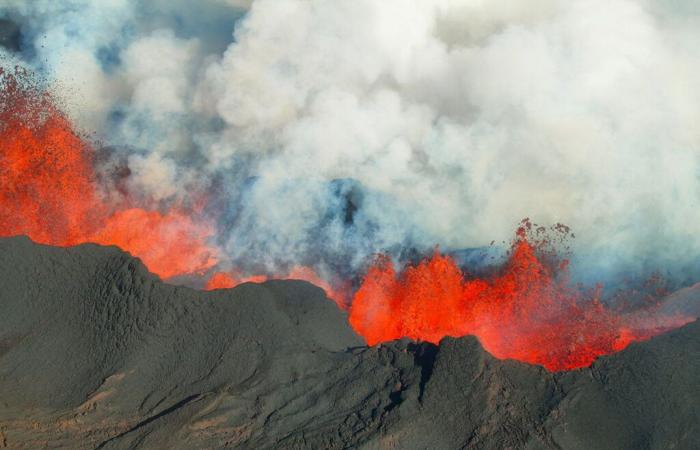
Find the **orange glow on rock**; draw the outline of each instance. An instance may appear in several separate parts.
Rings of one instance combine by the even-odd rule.
[[[272,276],[263,275],[261,274],[245,276],[235,271],[227,272],[216,272],[210,277],[205,286],[205,290],[223,289],[232,288],[240,284],[248,282],[261,283],[270,279],[285,279],[306,281],[319,287],[325,291],[326,295],[338,305],[342,309],[347,309],[347,289],[339,288],[334,288],[331,284],[316,273],[313,269],[303,266],[295,266],[285,274]]]
[[[220,272],[216,272],[210,277],[205,286],[205,290],[226,289],[232,288],[241,284],[249,282],[254,283],[261,283],[268,280],[268,277],[264,275],[241,276],[234,273]]]
[[[332,283],[331,283],[317,274],[314,270],[309,267],[301,266],[295,266],[290,271],[283,279],[292,279],[306,281],[319,287],[325,291],[326,295],[338,305],[342,309],[347,309],[347,296],[348,288],[342,283],[335,283],[340,285],[340,288],[333,287]]]

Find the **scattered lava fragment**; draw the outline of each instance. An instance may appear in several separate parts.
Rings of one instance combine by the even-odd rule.
[[[566,275],[566,261],[545,261],[547,256],[529,241],[526,231],[530,224],[525,222],[519,230],[513,243],[508,261],[499,273],[488,279],[466,278],[453,259],[438,252],[420,262],[397,273],[388,257],[381,257],[371,266],[353,300],[349,319],[352,326],[371,345],[404,337],[437,343],[445,336],[476,335],[489,352],[499,358],[510,358],[541,365],[551,371],[569,370],[588,366],[599,356],[620,351],[632,342],[642,340],[688,322],[689,318],[658,318],[654,315],[619,315],[599,302],[599,291],[588,292],[569,285]]]
[[[125,197],[118,206],[111,206],[103,201],[97,188],[92,162],[94,150],[75,133],[68,119],[55,105],[52,97],[33,86],[28,74],[19,70],[9,73],[0,69],[0,221],[0,236],[27,235],[36,242],[60,246],[68,246],[88,242],[118,246],[141,258],[150,270],[164,278],[193,273],[202,273],[216,264],[216,251],[206,244],[206,239],[214,233],[213,227],[204,221],[195,221],[187,212],[174,209],[164,212],[139,208]]]

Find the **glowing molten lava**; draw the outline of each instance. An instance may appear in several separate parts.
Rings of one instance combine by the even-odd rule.
[[[69,121],[55,106],[52,97],[33,88],[25,73],[10,74],[0,70],[0,225],[0,236],[27,235],[36,242],[60,246],[67,246],[87,242],[118,246],[141,258],[150,270],[164,278],[191,273],[200,273],[216,265],[216,251],[206,245],[206,239],[213,234],[213,227],[205,222],[197,222],[184,212],[174,208],[165,212],[136,208],[128,198],[123,198],[118,205],[110,206],[102,198],[96,185],[92,159],[94,153],[91,147],[74,132]]]
[[[295,266],[287,274],[273,276],[261,275],[252,275],[244,276],[234,271],[230,272],[216,272],[210,277],[205,286],[206,290],[233,288],[238,285],[246,282],[261,283],[271,279],[285,279],[306,281],[315,285],[323,289],[328,297],[332,300],[342,309],[348,309],[348,288],[338,281],[334,284],[341,284],[342,288],[336,288],[330,283],[317,274],[313,269],[303,266]]]
[[[551,371],[568,370],[588,366],[599,356],[622,350],[632,342],[645,339],[688,322],[688,318],[654,319],[655,315],[638,314],[625,316],[617,314],[600,303],[597,292],[585,292],[569,286],[565,275],[566,261],[550,266],[543,263],[537,254],[537,249],[529,242],[524,227],[519,230],[511,250],[509,259],[500,273],[488,279],[467,279],[453,259],[438,252],[414,266],[409,266],[401,273],[396,272],[390,259],[381,256],[369,270],[354,298],[350,310],[350,324],[371,345],[404,337],[437,343],[445,336],[476,335],[488,352],[499,358],[510,358],[541,365]]]
[[[647,338],[688,322],[691,318],[666,316],[643,310],[623,316],[601,305],[597,292],[584,292],[567,284],[565,264],[547,264],[537,246],[530,243],[524,226],[519,231],[507,263],[499,273],[485,279],[467,278],[451,258],[437,252],[431,257],[398,273],[388,258],[380,257],[367,273],[349,308],[351,326],[371,344],[407,337],[436,343],[445,336],[477,335],[488,351],[500,358],[511,358],[542,365],[553,371],[587,366],[598,356],[621,350],[631,342]],[[24,73],[9,74],[0,69],[0,237],[24,234],[41,243],[66,246],[87,242],[118,246],[141,258],[150,270],[164,278],[188,274],[204,274],[217,265],[218,252],[206,242],[215,232],[210,221],[200,219],[193,208],[173,207],[165,210],[135,203],[126,193],[106,201],[98,187],[93,166],[93,149],[75,133],[67,119],[55,105],[52,98],[33,87]],[[306,280],[319,286],[343,309],[347,309],[350,290],[344,282],[322,278],[311,268],[295,267],[279,278]],[[215,273],[207,282],[206,289],[228,288],[247,281],[259,282],[267,280],[268,275],[244,276],[232,271]]]
[[[172,210],[164,215],[157,211],[147,211],[136,207],[116,212],[105,221],[104,227],[89,238],[91,242],[108,245],[116,245],[140,257],[149,270],[165,278],[191,273],[202,273],[217,264],[216,254],[214,250],[205,245],[206,239],[214,234],[214,228],[207,223],[198,223],[179,210]]]
[[[234,273],[220,272],[215,272],[208,281],[205,286],[205,290],[226,289],[232,288],[241,284],[249,282],[256,283],[261,283],[267,281],[268,277],[264,275],[241,276]]]

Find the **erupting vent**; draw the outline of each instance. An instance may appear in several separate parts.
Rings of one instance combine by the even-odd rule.
[[[118,246],[143,260],[150,270],[164,278],[191,273],[202,273],[217,263],[216,251],[206,245],[206,239],[213,234],[213,227],[208,223],[192,219],[192,209],[172,207],[164,211],[137,206],[127,195],[107,203],[98,188],[92,164],[93,149],[75,133],[67,118],[55,105],[51,96],[36,89],[28,75],[20,71],[12,74],[0,69],[0,82],[2,93],[0,100],[0,139],[2,147],[0,164],[0,236],[26,234],[38,243],[66,246],[87,242]]]
[[[687,323],[691,318],[656,315],[652,308],[627,314],[618,313],[599,302],[599,291],[588,292],[568,282],[566,260],[558,260],[541,246],[547,241],[533,240],[530,225],[526,221],[516,234],[507,263],[491,277],[482,279],[465,276],[453,259],[436,251],[434,255],[397,273],[389,257],[379,257],[369,269],[353,299],[347,283],[324,280],[310,268],[300,266],[277,278],[295,278],[310,281],[320,286],[342,307],[349,307],[351,325],[371,345],[403,337],[438,343],[442,337],[474,334],[480,338],[485,348],[498,358],[511,358],[542,365],[552,371],[573,369],[588,365],[599,356],[621,350],[631,343]],[[66,246],[87,242],[118,246],[140,258],[151,271],[165,278],[188,274],[206,275],[216,268],[221,254],[207,241],[215,232],[215,225],[197,215],[198,205],[171,205],[166,208],[153,202],[136,201],[124,193],[107,195],[100,190],[93,164],[93,149],[76,134],[66,117],[55,105],[50,95],[38,91],[26,73],[0,72],[2,91],[0,104],[0,236],[24,234],[41,243]],[[205,285],[207,289],[231,287],[245,281],[263,282],[268,276],[240,276],[234,271],[214,273]]]
[[[510,358],[541,365],[552,371],[567,370],[588,366],[599,356],[622,350],[632,342],[645,339],[688,322],[685,318],[662,318],[652,312],[655,307],[633,314],[622,315],[604,306],[599,299],[600,289],[590,292],[568,283],[567,260],[558,260],[546,240],[534,240],[530,223],[526,220],[518,230],[507,262],[499,273],[488,279],[466,278],[453,259],[438,253],[397,274],[389,258],[380,257],[370,269],[351,306],[350,323],[371,345],[404,337],[437,343],[445,336],[476,335],[488,351],[498,358]]]

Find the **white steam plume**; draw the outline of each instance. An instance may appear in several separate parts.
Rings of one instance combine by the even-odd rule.
[[[465,248],[509,239],[518,220],[526,216],[541,224],[564,222],[576,231],[575,250],[589,269],[637,271],[657,267],[697,268],[700,241],[700,7],[693,1],[631,0],[334,0],[280,0],[185,2],[159,2],[160,8],[128,0],[103,2],[74,1],[62,10],[53,2],[9,2],[0,12],[24,25],[28,36],[23,57],[60,81],[75,120],[87,129],[96,129],[110,143],[121,144],[132,172],[131,189],[164,200],[187,197],[194,187],[209,189],[216,183],[221,227],[219,241],[232,260],[268,267],[305,261],[332,261],[335,254],[355,268],[371,253],[403,246]],[[355,211],[350,220],[343,216],[349,197]]]

